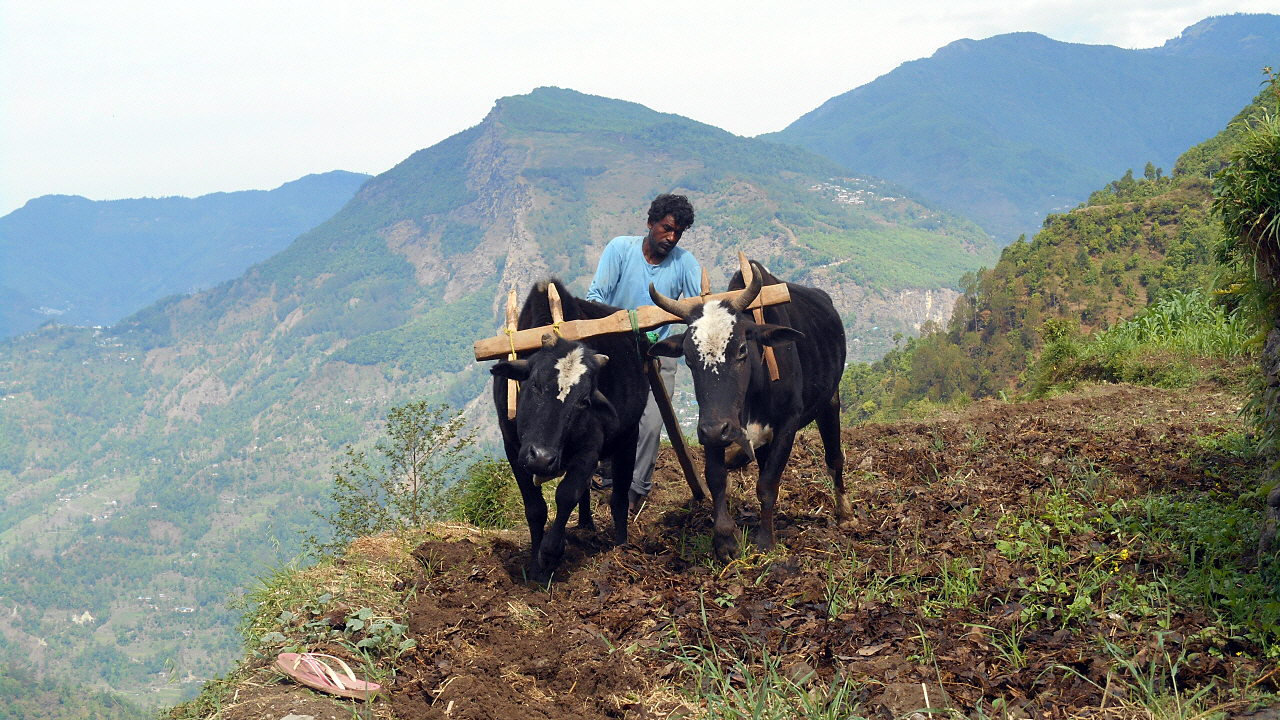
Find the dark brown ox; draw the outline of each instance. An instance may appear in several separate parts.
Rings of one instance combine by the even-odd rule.
[[[823,290],[787,283],[792,302],[764,308],[765,324],[757,324],[745,311],[764,285],[782,282],[753,262],[753,282],[745,290],[740,271],[731,279],[729,290],[744,289],[732,301],[715,301],[703,304],[672,300],[650,287],[650,296],[657,305],[683,319],[689,326],[688,332],[670,337],[651,348],[650,354],[684,358],[692,372],[699,411],[698,437],[705,450],[705,478],[713,499],[714,549],[717,559],[726,563],[740,553],[726,499],[727,470],[756,460],[759,468],[757,494],[760,504],[760,524],[753,541],[761,550],[775,547],[774,519],[779,483],[798,430],[816,420],[824,446],[826,464],[835,488],[835,516],[841,523],[851,516],[844,493],[840,439],[838,385],[844,366],[846,347],[842,322],[829,297]],[[762,346],[772,346],[781,379],[772,382],[762,360]]]
[[[519,360],[498,362],[490,369],[494,375],[520,382],[516,421],[506,419],[507,382],[494,382],[494,398],[506,453],[523,498],[533,555],[542,570],[553,571],[564,553],[566,524],[575,507],[579,510],[578,527],[594,530],[589,493],[590,478],[600,459],[611,459],[617,477],[631,477],[635,459],[639,421],[644,410],[648,391],[635,338],[630,334],[601,336],[578,343],[546,334],[541,349]],[[552,323],[545,281],[532,288],[516,323],[520,330]],[[602,318],[618,309],[572,296],[559,280],[552,280],[561,296],[565,320]],[[616,483],[610,503],[617,543],[627,542],[628,484]],[[556,515],[547,529],[547,505],[540,486],[543,480],[564,474],[555,491]]]

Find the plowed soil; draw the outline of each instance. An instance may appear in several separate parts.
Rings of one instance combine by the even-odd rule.
[[[656,493],[633,526],[631,546],[614,548],[605,533],[572,531],[564,565],[549,580],[530,577],[527,534],[511,533],[506,539],[426,543],[415,552],[424,565],[408,619],[417,648],[406,655],[389,703],[397,718],[644,718],[700,714],[692,678],[677,657],[681,645],[717,645],[745,659],[770,655],[797,678],[812,670],[823,684],[838,674],[860,680],[858,715],[893,717],[920,707],[949,705],[968,715],[1000,698],[1016,717],[1070,717],[1101,707],[1116,659],[1100,653],[1100,637],[1145,659],[1151,634],[1117,614],[1067,628],[1031,624],[1019,647],[1026,665],[1016,668],[992,636],[1013,628],[1033,567],[1009,560],[996,549],[1004,513],[1030,505],[1068,476],[1104,477],[1111,498],[1153,491],[1212,492],[1234,474],[1244,477],[1257,470],[1225,457],[1205,457],[1196,439],[1236,427],[1239,398],[1209,384],[1186,392],[1103,385],[1069,397],[1021,404],[979,402],[963,413],[924,421],[863,426],[845,430],[846,476],[856,520],[836,526],[817,433],[801,436],[785,474],[778,523],[781,551],[720,567],[709,560],[710,510],[689,504],[687,488],[668,449],[659,459]],[[1269,667],[1247,657],[1257,648],[1189,640],[1208,620],[1186,608],[1171,612],[1166,640],[1186,652],[1178,680],[1184,687],[1265,675]],[[894,598],[864,591],[870,583],[938,577],[956,557],[982,570],[967,607],[940,613],[913,606],[909,591]],[[732,474],[733,511],[740,526],[751,530],[756,520],[755,467]],[[1073,563],[1090,563],[1110,539],[1088,531],[1065,538]],[[1145,577],[1162,566],[1158,551],[1129,546],[1133,557],[1115,570]],[[857,554],[858,577],[832,577],[833,562]],[[610,525],[602,496],[595,514],[602,528]],[[836,605],[830,590],[833,584],[852,593]]]

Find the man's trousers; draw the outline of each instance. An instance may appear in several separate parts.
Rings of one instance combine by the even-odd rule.
[[[655,398],[650,394],[639,428],[639,434],[633,478],[630,490],[639,495],[646,496],[652,491],[652,477],[663,428],[663,421]],[[674,388],[676,370],[678,363],[678,358],[659,357],[654,359],[660,361],[660,376],[666,389],[667,396],[670,398]]]

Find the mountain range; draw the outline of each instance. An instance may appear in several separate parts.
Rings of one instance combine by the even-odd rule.
[[[51,318],[68,325],[110,325],[169,294],[195,292],[240,275],[248,266],[280,251],[299,235],[336,213],[369,176],[357,173],[335,171],[303,177],[269,191],[218,192],[194,198],[175,197],[96,201],[77,196],[53,195],[38,197],[0,219],[0,337],[24,332]]]
[[[1169,172],[1180,152],[1218,131],[1258,90],[1263,66],[1280,67],[1280,15],[1235,15],[1207,18],[1159,47],[1138,50],[1060,42],[1035,33],[1004,34],[981,40],[956,40],[928,57],[908,62],[871,82],[829,100],[767,139],[803,146],[851,168],[903,184],[948,209],[974,219],[1003,244],[1039,229],[1046,213],[1072,209],[1098,187],[1134,167],[1140,175],[1147,161]]]

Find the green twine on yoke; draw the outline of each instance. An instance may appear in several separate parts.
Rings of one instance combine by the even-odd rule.
[[[642,332],[639,327],[637,310],[627,310],[636,342],[637,351],[642,360],[645,356],[645,350],[642,346],[641,342]]]
[[[659,334],[655,331],[651,331],[645,332],[640,329],[638,321],[638,314],[636,310],[627,310],[628,314],[636,340],[637,350],[643,360],[646,356],[648,348],[642,341],[644,341],[649,346],[657,344],[660,339]]]

